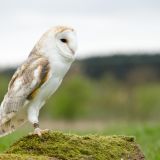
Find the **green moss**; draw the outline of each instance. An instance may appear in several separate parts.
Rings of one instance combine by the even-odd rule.
[[[119,136],[100,136],[96,135],[80,136],[68,134],[64,134],[60,132],[51,132],[47,134],[44,134],[40,139],[39,137],[35,135],[27,136],[21,139],[12,145],[6,152],[8,154],[28,155],[39,156],[55,157],[61,160],[114,160],[127,159],[141,160],[145,159],[139,148],[135,142],[135,140],[133,137]]]
[[[34,156],[26,155],[12,154],[1,154],[0,156],[0,160],[51,160],[51,159],[50,157],[44,156]],[[52,159],[53,160],[59,160],[55,158],[56,159]]]

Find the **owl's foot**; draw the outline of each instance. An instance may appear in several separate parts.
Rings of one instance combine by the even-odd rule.
[[[35,135],[37,135],[41,137],[43,133],[44,134],[49,132],[49,129],[46,129],[42,130],[39,128],[35,128],[34,132],[32,133]]]
[[[34,132],[29,134],[32,135],[38,135],[39,137],[43,136],[41,135],[49,132],[49,129],[45,129],[43,130],[39,128],[39,124],[38,123],[34,123],[33,125],[34,129]]]
[[[43,136],[41,135],[49,132],[49,129],[45,129],[43,130],[39,128],[35,128],[34,132],[29,134],[32,135],[38,135],[39,137]]]

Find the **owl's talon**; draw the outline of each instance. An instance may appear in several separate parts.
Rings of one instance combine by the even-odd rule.
[[[39,128],[35,128],[34,132],[33,133],[29,133],[29,135],[38,135],[39,137],[43,136],[41,135],[49,132],[49,129],[46,129],[42,130]]]

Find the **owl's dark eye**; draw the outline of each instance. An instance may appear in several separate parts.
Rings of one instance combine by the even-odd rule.
[[[63,39],[65,38],[59,40],[62,42],[65,43],[69,42],[66,40],[68,39]]]

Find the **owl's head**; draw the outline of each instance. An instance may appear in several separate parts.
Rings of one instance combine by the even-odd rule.
[[[62,26],[57,26],[52,28],[44,34],[36,46],[40,53],[42,53],[47,56],[62,56],[63,58],[73,60],[75,57],[75,53],[77,49],[77,37],[75,32],[73,28]]]

